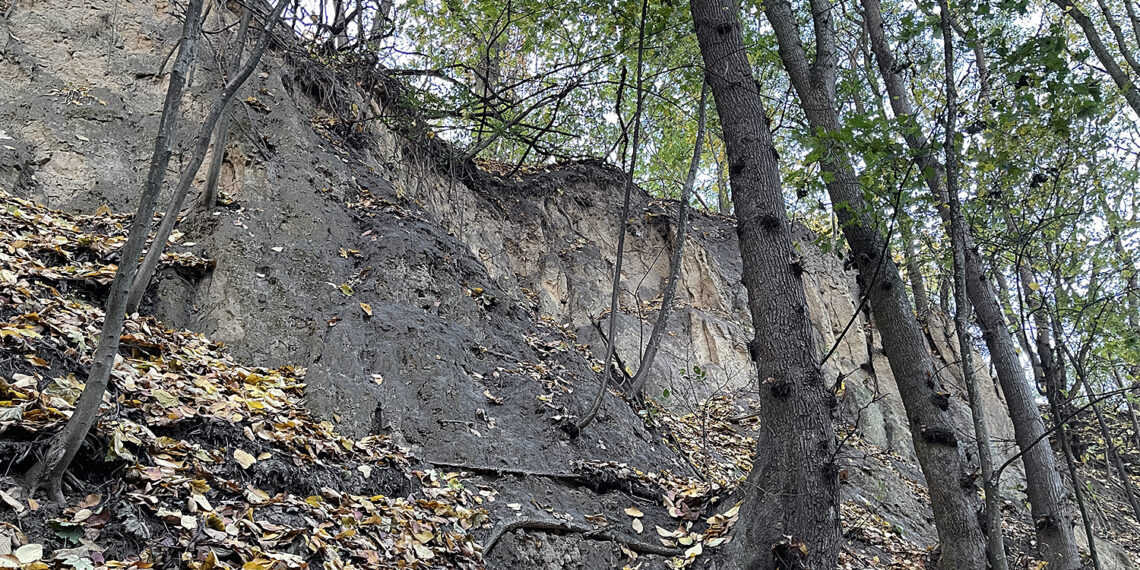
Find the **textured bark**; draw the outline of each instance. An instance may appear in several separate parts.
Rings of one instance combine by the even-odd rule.
[[[272,13],[266,15],[266,20],[260,40],[241,69],[224,86],[222,92],[212,106],[200,128],[193,152],[186,168],[179,180],[171,202],[161,222],[147,254],[135,275],[127,301],[127,311],[132,313],[137,311],[150,280],[159,263],[167,241],[173,231],[192,183],[207,154],[211,138],[218,121],[238,90],[245,82],[255,69],[271,38],[271,33],[289,0],[279,0]]]
[[[136,262],[144,248],[171,154],[171,138],[175,129],[184,87],[201,29],[202,0],[190,0],[187,6],[178,53],[170,74],[167,92],[146,180],[136,213],[129,230],[127,239],[120,252],[120,261],[112,282],[103,324],[86,383],[72,415],[37,463],[26,474],[24,483],[31,491],[44,487],[53,501],[62,504],[64,500],[61,485],[62,478],[96,419],[118,351],[127,305],[127,297],[138,266]]]
[[[967,232],[960,202],[958,181],[959,163],[956,141],[957,92],[954,74],[955,68],[953,38],[948,0],[940,0],[941,26],[943,35],[946,108],[944,145],[948,216],[950,221],[950,237],[953,254],[953,272],[955,307],[954,320],[964,381],[968,394],[985,497],[987,552],[991,570],[1008,570],[1008,564],[1004,549],[999,482],[993,475],[992,445],[973,366],[973,344],[967,328],[969,308],[967,299],[966,270],[966,252]]]
[[[965,463],[949,414],[939,403],[945,401],[923,334],[906,293],[904,283],[883,235],[879,233],[868,212],[862,189],[845,148],[832,137],[825,136],[842,128],[835,104],[835,47],[831,4],[826,0],[811,0],[815,41],[815,62],[808,64],[794,13],[788,0],[775,0],[764,5],[764,11],[776,34],[781,59],[812,129],[823,136],[827,148],[821,166],[831,179],[825,183],[859,271],[861,282],[868,291],[874,317],[907,414],[914,447],[928,485],[942,549],[941,568],[980,568],[986,565],[985,541],[977,516],[977,497],[972,485],[962,486]]]
[[[1027,379],[1014,342],[1006,323],[997,293],[984,271],[982,260],[975,247],[971,233],[966,229],[964,262],[968,297],[974,308],[1014,426],[1016,440],[1023,455],[1029,497],[1042,557],[1054,568],[1065,570],[1079,568],[1081,564],[1065,492],[1053,453],[1048,447],[1032,445],[1046,429],[1035,400],[1036,395]],[[879,0],[861,0],[873,51],[896,117],[913,122],[914,111],[902,77],[898,73],[886,36]],[[940,180],[944,167],[927,152],[929,143],[918,129],[907,129],[904,137],[911,148],[920,154],[919,163],[923,170],[928,188],[938,204],[947,205],[949,196]],[[944,221],[949,221],[950,211],[944,205],[938,210]]]
[[[745,499],[728,553],[733,568],[835,568],[839,546],[837,470],[834,465],[836,442],[832,420],[835,402],[824,382],[811,327],[799,264],[793,250],[791,227],[785,207],[776,153],[758,89],[745,53],[737,8],[733,0],[692,0],[690,6],[709,82],[723,126],[732,196],[736,211],[744,281],[756,333],[749,347],[759,370],[761,406],[764,411],[767,436],[760,439],[754,466],[745,484]]]
[[[700,165],[706,120],[707,83],[702,85],[698,116],[698,125],[693,155],[688,173],[682,189],[679,205],[677,233],[670,262],[670,270],[667,284],[662,296],[661,306],[638,370],[632,381],[632,393],[638,397],[642,394],[662,339],[664,335],[680,275],[688,223],[689,202]]]

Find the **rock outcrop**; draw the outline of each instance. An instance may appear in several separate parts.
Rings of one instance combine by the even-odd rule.
[[[576,341],[602,354],[623,179],[621,173],[599,164],[562,165],[503,180],[491,174],[456,176],[419,142],[377,123],[362,141],[347,142],[330,124],[323,76],[281,51],[270,54],[238,98],[258,102],[235,105],[235,125],[220,184],[231,205],[186,215],[175,248],[215,260],[216,267],[201,280],[166,272],[154,284],[144,307],[170,325],[197,330],[229,345],[234,354],[257,365],[307,367],[308,407],[349,434],[388,433],[428,461],[541,471],[583,460],[624,462],[646,469],[686,470],[685,462],[617,396],[606,398],[601,419],[574,439],[557,427],[567,416],[582,415],[597,387],[598,375],[572,346]],[[141,185],[166,84],[161,69],[179,30],[169,4],[66,0],[45,5],[18,4],[9,20],[0,19],[0,186],[59,208],[90,213],[102,206],[130,212]],[[864,501],[921,547],[937,541],[913,456],[908,423],[873,323],[862,310],[855,276],[834,253],[822,254],[804,228],[798,234],[812,319],[821,349],[836,348],[825,364],[826,377],[843,389],[843,422],[883,455],[851,452],[846,499]],[[758,381],[746,347],[750,328],[732,219],[695,212],[689,232],[677,301],[650,382],[649,395],[681,414],[713,395],[745,395]],[[675,231],[675,203],[656,201],[637,191],[627,245],[617,342],[620,365],[634,372],[658,309]],[[494,563],[562,568],[604,566],[608,546],[569,535],[537,546],[510,534]],[[955,364],[960,352],[947,319],[934,315],[927,325],[931,349],[949,386],[962,439],[972,440],[970,417]],[[183,107],[181,144],[186,145],[220,83],[211,49],[204,49]],[[986,411],[1000,457],[1012,455],[1012,429],[998,388],[977,357]],[[608,500],[546,481],[517,481],[515,497],[542,496],[586,512],[598,512]],[[1011,497],[1018,497],[1020,473],[1012,469],[1003,480]],[[338,97],[361,100],[345,89]]]

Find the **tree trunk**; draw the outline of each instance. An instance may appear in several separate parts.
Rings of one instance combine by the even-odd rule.
[[[835,568],[839,546],[836,441],[831,417],[837,404],[824,383],[814,339],[801,274],[803,270],[794,253],[789,219],[785,208],[776,153],[758,89],[746,55],[736,3],[731,0],[692,0],[690,6],[708,80],[723,127],[732,196],[737,215],[737,230],[743,265],[743,280],[756,333],[749,349],[759,371],[761,403],[769,436],[760,439],[754,465],[744,486],[745,500],[728,553],[734,568]]]
[[[986,275],[971,234],[965,231],[965,271],[969,301],[974,307],[1004,395],[1026,471],[1027,489],[1042,557],[1054,568],[1065,570],[1079,568],[1081,563],[1062,482],[1052,451],[1046,446],[1032,446],[1046,430],[1011,334],[1004,319],[1001,304],[994,289]],[[913,122],[914,112],[901,75],[896,70],[896,65],[887,40],[879,0],[861,0],[873,51],[887,89],[892,109],[899,119]],[[904,138],[913,151],[921,153],[919,163],[925,174],[927,185],[937,204],[947,204],[949,196],[940,182],[943,166],[924,150],[930,146],[919,129],[905,129]],[[950,220],[947,207],[938,207],[939,213],[945,222]]]
[[[925,337],[911,307],[899,270],[893,261],[885,237],[876,230],[855,171],[845,148],[828,134],[842,129],[835,103],[835,65],[836,49],[832,24],[832,5],[826,0],[811,0],[817,59],[809,65],[794,14],[788,0],[774,0],[764,4],[764,11],[776,34],[780,57],[811,126],[829,147],[823,155],[821,167],[829,176],[826,186],[858,268],[862,285],[869,293],[873,314],[906,411],[915,450],[927,482],[942,548],[941,568],[981,568],[986,564],[985,541],[977,516],[977,497],[972,485],[962,486],[965,464],[946,401],[925,342]]]
[[[73,413],[62,430],[51,442],[47,450],[26,475],[24,484],[33,491],[44,487],[52,500],[61,504],[65,501],[61,484],[63,476],[95,421],[117,355],[126,312],[128,293],[138,266],[137,261],[144,249],[171,153],[171,137],[175,129],[184,87],[201,29],[202,0],[189,0],[178,53],[170,75],[169,83],[147,178],[127,239],[120,252],[120,262],[115,273],[106,307],[104,320],[86,384]]]
[[[1061,390],[1057,387],[1065,384],[1063,366],[1058,367],[1053,364],[1058,361],[1052,357],[1052,348],[1048,346],[1050,333],[1046,328],[1043,332],[1039,331],[1038,339],[1039,347],[1044,346],[1049,352],[1040,351],[1038,355],[1041,361],[1046,385],[1046,395],[1055,427],[1065,459],[1090,551],[1090,555],[1096,570],[1101,570],[1098,553],[1096,549],[1096,540],[1089,512],[1085,502],[1084,489],[1077,469],[1068,434],[1062,419],[1064,415],[1061,404]]]
[[[954,320],[964,382],[967,389],[979,459],[979,466],[984,486],[988,560],[993,570],[1008,570],[1008,565],[1004,548],[999,480],[993,476],[992,448],[988,428],[973,366],[973,345],[967,328],[969,308],[967,300],[966,271],[966,252],[967,233],[960,203],[958,179],[959,163],[956,139],[957,92],[954,74],[955,67],[950,8],[947,0],[940,0],[941,25],[943,36],[946,107],[944,151],[950,234],[953,253],[953,271],[955,306]]]
[[[199,131],[195,147],[188,164],[179,181],[168,209],[161,222],[147,254],[134,278],[127,301],[127,312],[132,313],[137,311],[150,280],[160,261],[168,239],[172,233],[191,185],[202,163],[209,148],[209,143],[216,124],[238,90],[245,82],[255,69],[271,38],[271,32],[289,0],[279,0],[276,8],[266,16],[266,22],[262,29],[262,36],[240,71],[225,84],[222,92],[212,106]]]
[[[915,304],[916,313],[920,321],[925,322],[931,311],[929,296],[925,287],[917,252],[914,246],[914,238],[912,232],[912,219],[904,212],[899,212],[899,221],[900,237],[903,243],[903,252],[905,256],[905,266]]]
[[[1070,0],[1052,0],[1053,3],[1061,9],[1062,13],[1067,14],[1078,24],[1087,40],[1090,48],[1106,72],[1121,91],[1130,107],[1138,114],[1140,114],[1140,92],[1125,70],[1120,67],[1116,60],[1105,45],[1095,24],[1083,11]],[[1128,49],[1127,46],[1120,46],[1121,50]]]
[[[206,187],[201,196],[198,206],[201,211],[208,213],[216,204],[218,197],[218,183],[227,145],[230,128],[232,121],[232,112],[226,112],[220,120],[214,142],[214,148],[206,180]],[[235,73],[239,69],[252,11],[244,7],[235,40],[232,55],[226,69],[227,73]]]
[[[667,324],[680,275],[688,222],[689,202],[700,165],[706,118],[707,82],[702,87],[698,117],[698,125],[693,156],[680,198],[678,217],[678,227],[670,263],[670,271],[667,284],[662,296],[662,303],[638,370],[632,381],[632,395],[640,396],[645,386]]]
[[[630,213],[630,203],[639,149],[644,99],[643,83],[644,39],[648,5],[648,0],[642,0],[639,25],[639,42],[638,46],[635,91],[636,102],[629,165],[624,187],[623,205],[619,224],[614,274],[612,284],[608,331],[606,335],[606,351],[599,386],[591,406],[586,414],[576,425],[575,433],[587,427],[595,418],[600,409],[610,378],[610,371],[615,357],[616,341],[616,327],[626,232]],[[621,91],[619,90],[617,108],[621,109]]]

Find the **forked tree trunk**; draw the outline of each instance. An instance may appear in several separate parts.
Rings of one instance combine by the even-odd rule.
[[[831,418],[837,403],[825,385],[814,340],[799,264],[793,250],[791,225],[786,212],[778,167],[778,159],[744,46],[736,2],[732,0],[691,0],[690,6],[708,83],[712,90],[723,130],[743,268],[742,277],[755,330],[749,349],[759,371],[759,395],[765,419],[765,437],[760,438],[753,467],[744,485],[744,501],[728,552],[731,568],[836,568],[839,543],[837,471],[835,467],[836,441]]]
[[[272,31],[289,0],[279,0],[276,8],[268,14],[258,43],[243,66],[224,86],[222,92],[214,102],[200,129],[191,158],[176,187],[171,201],[147,253],[134,278],[127,301],[127,312],[132,313],[137,311],[149,283],[160,261],[168,239],[173,232],[191,185],[208,152],[209,144],[217,123],[240,87],[244,84],[258,64],[272,36]]]
[[[833,7],[828,0],[810,0],[815,40],[815,61],[808,63],[795,14],[787,0],[772,0],[764,4],[764,13],[775,31],[780,56],[809,123],[826,148],[820,164],[828,179],[824,181],[851,250],[862,282],[868,292],[876,326],[880,329],[884,350],[897,383],[907,415],[916,454],[926,478],[942,549],[941,568],[982,568],[986,565],[985,540],[977,517],[978,501],[972,485],[961,485],[967,467],[952,422],[947,398],[938,378],[920,326],[914,314],[903,281],[883,235],[878,232],[847,150],[830,134],[843,130],[835,100],[836,57],[837,51],[832,21]]]
[[[63,504],[62,478],[96,419],[118,351],[126,310],[128,293],[138,266],[137,261],[144,248],[171,154],[171,137],[175,129],[185,84],[201,29],[202,0],[190,0],[187,6],[179,48],[169,79],[169,83],[145,185],[125,243],[120,251],[120,262],[115,273],[105,311],[105,317],[84,389],[61,433],[52,439],[46,451],[25,476],[24,485],[31,490],[45,489],[53,501]]]

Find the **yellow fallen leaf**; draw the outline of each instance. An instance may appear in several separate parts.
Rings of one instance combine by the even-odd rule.
[[[367,303],[359,302],[360,307],[365,314],[370,317],[374,314],[371,306]]]
[[[247,469],[258,461],[257,459],[249,453],[240,449],[234,450],[234,457],[243,469]]]
[[[643,517],[644,513],[637,507],[635,506],[624,509],[624,512],[628,515],[632,517]]]

